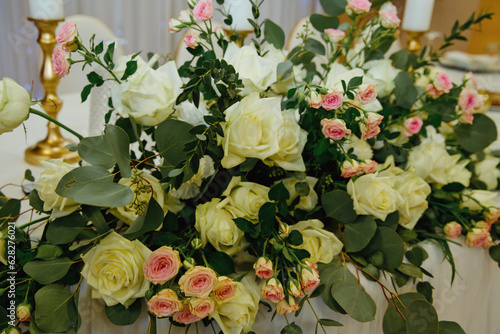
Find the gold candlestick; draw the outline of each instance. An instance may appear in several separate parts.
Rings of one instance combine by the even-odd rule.
[[[421,40],[424,35],[427,32],[423,31],[417,31],[405,30],[407,38],[407,47],[409,52],[413,54],[417,54],[421,49]]]
[[[43,52],[43,61],[40,74],[41,83],[45,91],[45,95],[41,103],[43,110],[51,117],[56,119],[63,103],[57,95],[57,87],[59,83],[59,77],[54,73],[51,56],[56,44],[55,35],[55,30],[59,22],[63,21],[62,19],[46,20],[28,18],[28,20],[33,22],[39,31],[39,35],[37,41],[40,45]],[[73,143],[61,135],[59,126],[49,122],[47,135],[45,139],[39,142],[25,151],[25,161],[34,165],[40,165],[40,160],[45,160],[62,158],[69,163],[73,163],[80,160],[78,153],[69,151],[65,146]]]
[[[226,32],[226,36],[230,37],[234,35],[237,35],[237,39],[235,41],[236,44],[241,47],[243,46],[246,38],[249,34],[255,32],[252,30],[238,30],[226,29],[225,27],[224,31]]]

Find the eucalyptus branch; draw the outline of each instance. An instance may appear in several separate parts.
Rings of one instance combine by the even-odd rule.
[[[80,140],[84,138],[84,137],[75,131],[51,117],[47,114],[42,112],[35,109],[30,108],[29,110],[30,114],[34,114],[46,119],[64,129],[74,135]]]

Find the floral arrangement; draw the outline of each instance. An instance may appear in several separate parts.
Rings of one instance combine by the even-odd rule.
[[[322,298],[325,306],[363,322],[374,320],[376,305],[359,280],[360,274],[379,283],[389,302],[384,319],[384,334],[418,330],[422,313],[434,333],[459,326],[449,322],[439,322],[432,304],[432,286],[422,278],[432,274],[420,267],[428,255],[418,243],[429,238],[440,244],[453,268],[454,262],[448,243],[465,234],[466,246],[488,248],[494,261],[500,261],[498,210],[492,203],[498,183],[500,160],[486,149],[497,138],[495,124],[483,114],[486,97],[479,93],[472,73],[458,84],[431,65],[446,46],[464,38],[462,32],[492,15],[488,13],[474,15],[462,25],[457,22],[441,49],[424,48],[418,56],[405,49],[383,57],[398,36],[397,8],[389,1],[346,0],[321,0],[327,15],[313,14],[298,37],[298,47],[284,51],[285,33],[271,20],[260,21],[260,1],[252,0],[254,36],[250,45],[238,45],[241,38],[237,32],[228,35],[211,24],[214,6],[211,0],[188,0],[188,8],[169,22],[170,33],[190,29],[183,39],[193,58],[182,65],[171,61],[161,64],[157,55],[145,62],[138,53],[114,61],[114,44],[84,44],[73,22],[66,23],[59,33],[53,56],[54,72],[63,77],[78,63],[106,68],[109,78],[91,71],[81,95],[84,102],[93,88],[113,80],[105,130],[101,136],[80,138],[74,148],[83,160],[78,167],[57,160],[42,162],[44,169],[28,197],[31,208],[43,216],[19,227],[14,224],[20,214],[20,200],[0,196],[0,260],[9,268],[0,272],[2,305],[8,305],[8,271],[18,271],[15,296],[16,309],[0,308],[12,321],[2,324],[4,333],[18,333],[23,325],[32,333],[76,333],[82,321],[77,310],[78,291],[83,278],[93,290],[93,297],[102,299],[110,322],[124,326],[134,323],[141,311],[141,299],[146,299],[151,322],[150,333],[155,333],[155,318],[169,318],[173,326],[217,326],[225,333],[251,332],[260,304],[291,320],[312,298]],[[4,77],[0,90],[0,133],[12,130],[32,113],[49,118],[33,109],[30,95],[12,80]],[[418,293],[397,295],[397,288],[411,282],[418,282]],[[299,326],[290,320],[281,333],[303,333]],[[32,240],[29,228],[36,224],[44,231],[37,241]],[[317,319],[317,327],[338,326],[343,325],[331,319]],[[394,291],[379,282],[380,275],[388,275],[394,284]],[[340,24],[339,16],[346,13],[349,22]],[[228,26],[233,18],[222,8]],[[112,114],[119,116],[115,124],[108,123]]]

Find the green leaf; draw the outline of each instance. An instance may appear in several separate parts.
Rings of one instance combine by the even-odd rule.
[[[407,334],[435,333],[439,333],[439,324],[438,317],[437,313],[435,309],[431,304],[424,300],[415,300],[407,307],[407,311],[406,326]]]
[[[367,247],[364,251],[369,254],[373,254],[379,251],[383,252],[384,258],[384,266],[393,269],[398,268],[402,262],[404,254],[404,245],[402,240],[397,233],[387,227],[378,227],[376,232],[374,236]]]
[[[320,3],[322,7],[325,12],[326,13],[333,16],[337,16],[341,15],[345,12],[345,8],[347,5],[347,0],[320,0]]]
[[[301,328],[299,326],[292,322],[292,323],[286,326],[281,330],[280,334],[302,334],[303,332]]]
[[[261,231],[263,235],[268,235],[272,233],[275,224],[276,208],[274,203],[269,202],[264,204],[263,204],[259,210],[259,215],[258,213],[260,224],[261,222]]]
[[[103,52],[103,41],[102,41],[95,47],[94,51],[96,55],[98,55]]]
[[[83,206],[82,209],[82,213],[86,216],[88,220],[92,221],[93,225],[95,226],[97,231],[101,234],[102,234],[106,232],[111,228],[107,225],[106,221],[99,208],[92,206]]]
[[[134,303],[127,308],[125,308],[122,304],[118,304],[113,306],[105,306],[105,313],[110,322],[116,325],[121,326],[127,326],[133,324],[139,317],[141,313],[141,300],[137,299]]]
[[[36,259],[47,260],[53,260],[57,258],[63,254],[61,247],[54,245],[46,244],[44,244],[37,247],[37,253],[35,257]]]
[[[295,246],[299,246],[303,243],[303,239],[302,235],[299,231],[295,230],[291,231],[287,239],[287,241],[290,245]]]
[[[292,69],[293,65],[293,63],[289,60],[287,60],[283,62],[278,64],[277,70],[277,74],[280,75],[286,73],[287,71]]]
[[[410,109],[417,99],[418,95],[417,90],[414,85],[413,80],[410,74],[406,72],[400,72],[395,79],[395,88],[394,92],[396,99],[396,104],[401,107],[406,109]]]
[[[81,94],[81,101],[82,103],[86,101],[93,87],[93,84],[90,84],[83,87]]]
[[[329,192],[322,195],[321,199],[325,212],[327,216],[335,219],[345,224],[351,223],[356,219],[357,215],[354,210],[352,197],[350,197],[348,193],[342,190],[336,190]]]
[[[355,77],[351,78],[348,84],[347,90],[352,90],[358,87],[362,84],[363,80],[363,77],[361,76],[357,77]]]
[[[114,52],[115,48],[115,42],[113,42],[109,44],[106,52],[104,56],[104,60],[108,65],[112,63],[113,63]]]
[[[128,205],[133,199],[133,194],[129,187],[113,182],[113,175],[104,168],[97,166],[84,166],[72,170],[62,177],[56,189],[56,193],[61,196],[71,198],[79,203],[101,207],[118,207]]]
[[[80,232],[85,229],[87,222],[79,213],[75,212],[67,216],[55,219],[51,222],[48,225],[46,236],[48,241],[53,244],[59,245],[68,244],[74,241]]]
[[[126,178],[132,175],[130,164],[130,158],[129,147],[130,141],[128,136],[126,132],[121,128],[115,125],[107,124],[105,131],[105,140],[110,151],[118,165],[122,177]]]
[[[362,285],[356,281],[348,280],[343,280],[333,285],[332,290],[332,294],[334,298],[340,305],[351,317],[360,322],[366,322],[374,320],[374,316],[376,312],[376,305],[372,298],[366,292]]]
[[[310,21],[313,27],[317,30],[323,33],[325,29],[333,28],[334,29],[338,28],[339,24],[339,19],[336,17],[329,16],[325,16],[320,14],[312,14],[310,17]]]
[[[455,322],[447,321],[440,321],[439,324],[439,334],[465,334],[465,332],[459,324]]]
[[[412,264],[403,263],[396,269],[405,274],[409,276],[422,279],[423,278],[423,274],[420,268]]]
[[[65,333],[78,328],[78,322],[79,314],[72,294],[61,286],[53,284],[41,288],[35,295],[35,309],[33,317],[36,322],[37,328],[46,332]]]
[[[91,84],[92,84],[99,87],[100,85],[101,87],[104,82],[103,78],[98,74],[95,72],[91,72],[87,74],[87,78]]]
[[[496,245],[491,247],[490,246],[489,253],[491,258],[498,263],[500,267],[500,245]]]
[[[226,276],[235,273],[235,268],[233,260],[230,256],[223,252],[213,252],[207,254],[207,259],[213,268],[218,274],[222,276]]]
[[[34,178],[30,169],[26,169],[25,171],[24,178],[29,181],[32,182],[36,181],[35,180],[35,178]]]
[[[428,282],[419,282],[417,285],[417,291],[423,295],[429,303],[433,304],[433,295],[432,297],[434,287]]]
[[[147,232],[153,231],[160,227],[163,221],[164,215],[163,210],[154,197],[151,196],[145,213],[144,213],[137,218],[127,230],[124,234],[125,237],[131,240],[135,239]]]
[[[410,263],[411,263],[418,267],[422,265],[423,262],[428,256],[427,252],[421,247],[419,246],[415,246],[410,250],[405,253],[406,257]]]
[[[126,62],[126,69],[121,79],[119,80],[126,80],[132,75],[136,72],[137,68],[137,61],[133,60]]]
[[[87,137],[81,139],[77,147],[78,152],[81,158],[89,163],[94,166],[100,166],[109,169],[113,167],[116,163],[115,158],[111,152],[109,147],[105,139],[105,136],[101,135],[103,136]]]
[[[35,280],[40,283],[45,285],[50,284],[64,277],[67,273],[70,267],[73,263],[71,259],[65,257],[52,260],[48,261],[36,260],[29,262],[24,265],[23,270]]]
[[[0,209],[0,226],[2,226],[6,223],[8,222],[17,220],[17,218],[13,219],[19,215],[21,206],[21,202],[19,200],[15,199],[9,199],[5,205]]]
[[[264,35],[267,41],[272,44],[278,49],[283,49],[285,42],[285,34],[282,28],[278,25],[269,19],[266,19],[264,24]]]
[[[317,55],[324,55],[326,54],[325,45],[320,42],[314,39],[310,38],[306,40],[306,41],[304,44],[304,48],[309,51],[316,54]]]
[[[356,220],[350,224],[346,224],[344,230],[344,244],[347,252],[356,252],[360,251],[366,247],[375,233],[377,229],[377,225],[374,220],[371,216],[358,216]]]
[[[334,311],[343,314],[347,314],[338,303],[332,296],[332,288],[334,284],[345,279],[349,279],[355,281],[357,281],[353,274],[344,267],[338,260],[339,259],[334,259],[331,263],[327,264],[319,264],[318,267],[319,272],[321,281],[321,286],[325,287],[323,292],[321,293],[321,297],[323,301],[328,307]]]
[[[399,213],[400,212],[396,211],[387,216],[385,221],[382,221],[378,220],[378,225],[387,227],[395,231],[396,231],[399,221]]]
[[[455,128],[455,132],[460,145],[462,148],[471,153],[480,152],[496,140],[498,135],[495,123],[487,116],[483,114],[474,114],[473,124],[461,124]]]
[[[321,325],[329,327],[339,327],[344,325],[342,323],[329,319],[320,319],[319,322]]]
[[[401,49],[401,50],[391,55],[390,58],[391,59],[393,63],[395,68],[400,69],[404,69],[408,60],[409,54],[408,49]]]
[[[391,301],[388,306],[384,315],[383,322],[383,330],[384,334],[400,334],[406,332],[406,325],[405,321],[399,314]],[[403,306],[408,307],[413,301],[420,300],[425,301],[425,297],[418,293],[405,293],[407,294],[398,295],[398,298],[402,301],[403,305],[396,299],[394,300],[399,310],[406,319],[408,319],[408,316]]]
[[[285,201],[289,199],[290,195],[288,191],[281,181],[275,185],[273,186],[272,186],[270,190],[268,195],[270,200],[273,201]]]

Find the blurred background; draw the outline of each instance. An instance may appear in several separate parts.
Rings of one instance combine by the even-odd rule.
[[[87,0],[83,1],[71,0],[63,0],[65,15],[84,14],[93,16],[105,22],[118,38],[118,42],[126,53],[134,53],[141,50],[144,58],[150,52],[173,56],[183,33],[173,34],[168,33],[168,22],[170,18],[177,17],[179,12],[187,7],[185,0]],[[41,97],[41,91],[39,83],[39,57],[40,49],[36,42],[37,31],[33,24],[26,19],[29,13],[28,0],[0,0],[0,77],[11,77],[28,89],[34,80],[34,97]],[[475,11],[486,9],[498,13],[493,20],[483,24],[481,31],[474,31],[468,34],[469,41],[457,43],[453,49],[460,50],[473,54],[500,53],[500,0],[435,0],[434,12],[430,32],[427,36],[433,44],[439,44],[442,40],[442,34],[449,32],[455,20],[465,21]],[[263,19],[268,17],[283,27],[287,35],[298,20],[315,12],[321,12],[320,0],[266,0],[261,9]],[[404,0],[393,0],[400,10],[399,17],[403,18]],[[405,37],[402,33],[400,41],[405,42]]]

